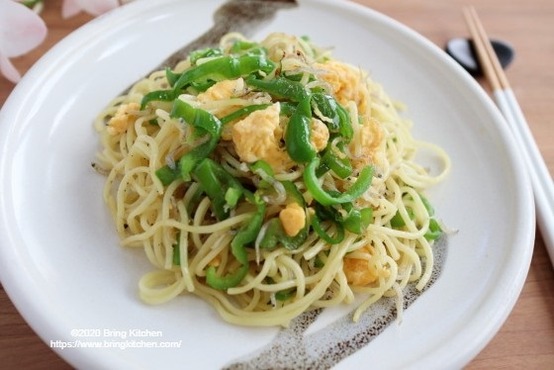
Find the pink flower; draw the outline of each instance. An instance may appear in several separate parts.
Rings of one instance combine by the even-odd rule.
[[[62,8],[62,17],[67,18],[74,16],[80,12],[80,11],[84,11],[95,16],[102,14],[106,12],[119,6],[120,5],[118,0],[64,0]]]
[[[24,5],[11,0],[0,0],[0,74],[4,75],[10,81],[16,83],[20,80],[21,75],[10,61],[9,58],[17,57],[26,53],[42,43],[47,33],[47,29],[45,23],[35,12]]]

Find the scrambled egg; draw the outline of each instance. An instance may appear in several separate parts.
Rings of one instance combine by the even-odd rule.
[[[294,202],[289,204],[283,209],[279,212],[279,218],[282,224],[284,230],[287,235],[292,237],[297,235],[305,226],[306,222],[306,215],[303,209],[298,203]]]
[[[294,163],[280,143],[283,136],[283,129],[280,124],[280,104],[276,103],[263,110],[255,111],[243,119],[235,123],[232,127],[232,140],[238,155],[243,162],[252,163],[258,160],[264,160],[271,166],[276,173],[282,172],[294,165]]]
[[[245,94],[246,90],[245,84],[243,78],[232,80],[224,80],[216,83],[206,90],[205,92],[201,93],[197,96],[197,100],[201,103],[205,103],[210,101],[228,99]]]
[[[263,160],[267,162],[276,173],[282,172],[292,167],[294,163],[284,148],[280,146],[283,138],[283,129],[280,123],[280,104],[276,103],[265,109],[252,112],[250,115],[232,125],[232,130],[231,137],[238,155],[243,162],[252,163],[258,160]],[[319,119],[313,118],[311,122],[311,143],[318,152],[323,150],[327,145],[330,135],[327,126]]]
[[[318,72],[321,79],[329,84],[332,90],[331,92],[336,98],[338,102],[344,106],[350,101],[354,101],[358,108],[360,115],[364,115],[369,113],[368,100],[369,102],[369,91],[365,82],[367,77],[363,71],[347,64],[334,60],[323,63],[315,63],[314,66]]]
[[[358,250],[350,257],[346,255],[343,262],[343,270],[346,276],[348,283],[355,286],[365,286],[374,282],[380,277],[388,277],[391,272],[385,269],[378,271],[374,263],[371,261],[375,252],[371,246],[366,246]]]
[[[370,164],[375,164],[379,165],[385,159],[384,135],[379,122],[371,117],[370,94],[368,86],[365,82],[367,78],[366,73],[350,65],[337,61],[332,60],[324,63],[317,63],[313,65],[319,73],[319,78],[326,82],[331,88],[331,92],[342,106],[347,106],[351,101],[356,104],[357,110],[361,121],[360,125],[353,123],[354,129],[354,136],[349,145],[352,164],[355,170],[360,170],[364,167]]]
[[[108,121],[107,128],[108,134],[115,135],[124,133],[131,124],[134,123],[137,118],[137,114],[140,110],[140,105],[137,103],[130,103],[126,104],[123,104],[119,106],[114,116]]]
[[[201,93],[197,96],[197,100],[199,103],[206,104],[214,101],[230,99],[242,95],[246,93],[246,87],[243,78],[232,80],[223,80],[216,83],[206,90],[205,92]],[[227,141],[231,139],[231,133],[232,125],[227,123],[222,130],[222,139]],[[218,110],[216,116],[220,118],[238,108],[235,106],[228,106]]]
[[[326,125],[320,120],[312,117],[311,126],[311,143],[314,147],[317,152],[323,151],[327,145],[330,136],[329,131]]]
[[[199,103],[200,108],[205,109],[219,118],[221,118],[249,104],[265,104],[271,102],[271,98],[268,93],[251,92],[248,88],[243,78],[239,78],[234,80],[223,80],[216,83],[196,97],[196,102]],[[233,122],[229,122],[223,126],[221,138],[226,141],[232,140],[232,130]]]

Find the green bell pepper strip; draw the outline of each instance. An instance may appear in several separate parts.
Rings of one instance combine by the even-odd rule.
[[[297,108],[290,118],[286,128],[285,137],[285,146],[288,154],[296,163],[304,163],[312,161],[316,157],[317,153],[311,142],[311,117],[312,119],[311,107],[309,98],[306,98],[299,103]]]
[[[162,167],[155,171],[155,173],[158,178],[162,183],[164,186],[168,186],[170,184],[174,181],[181,177],[181,171],[179,167],[177,162],[176,167],[172,168],[168,165],[166,165]]]
[[[316,170],[320,164],[320,159],[316,157],[307,165],[303,174],[304,181],[308,190],[317,202],[325,206],[352,202],[357,198],[361,196],[364,192],[368,190],[371,185],[373,174],[373,166],[368,166],[364,167],[355,181],[346,192],[335,196],[323,189],[316,175]]]
[[[258,160],[249,166],[250,170],[255,173],[260,173],[261,170],[263,172],[263,176],[260,177],[274,177],[274,172],[272,168],[266,161],[262,160]]]
[[[330,235],[326,232],[321,224],[322,220],[317,216],[319,215],[315,214],[310,218],[310,223],[313,229],[318,235],[322,239],[326,242],[330,244],[337,244],[343,241],[345,236],[344,229],[342,224],[333,220],[329,220],[335,224],[337,231],[336,236],[334,237]]]
[[[275,248],[279,242],[280,238],[284,235],[284,231],[281,224],[280,220],[277,218],[272,218],[267,224],[264,236],[260,242],[260,248],[265,249],[271,250]]]
[[[331,146],[328,146],[322,154],[321,159],[321,163],[316,172],[318,177],[322,176],[327,170],[331,170],[338,176],[342,179],[344,179],[351,175],[353,170],[352,166],[348,157],[341,158],[333,153]]]
[[[224,197],[226,205],[232,208],[236,207],[237,204],[241,197],[242,197],[243,191],[242,187],[238,188],[239,187],[230,186],[226,191],[224,195]]]
[[[424,196],[422,194],[418,194],[420,198],[430,217],[429,224],[429,228],[427,232],[426,232],[424,236],[427,240],[432,241],[436,240],[444,233],[439,223],[436,218],[432,217],[435,213],[435,211],[429,200]]]
[[[291,288],[283,290],[282,290],[275,293],[275,299],[279,301],[285,301],[293,297],[293,296],[296,292],[296,288]]]
[[[190,173],[194,168],[198,162],[210,155],[217,145],[221,136],[222,126],[221,121],[215,116],[204,110],[195,108],[179,99],[176,99],[173,104],[173,108],[171,113],[171,117],[180,118],[192,126],[205,132],[210,136],[208,141],[194,148],[179,159],[179,166],[182,178],[187,182],[190,178]]]
[[[433,216],[435,213],[435,211],[433,207],[427,198],[421,194],[418,193],[419,196],[421,200],[429,215],[429,216]]]
[[[277,77],[270,80],[257,79],[253,74],[245,79],[246,84],[257,89],[268,93],[274,97],[294,102],[300,102],[310,98],[310,93],[302,83],[295,81],[291,81],[290,79],[283,77]]]
[[[262,53],[248,53],[243,55],[237,56],[229,55],[216,58],[191,68],[181,73],[179,77],[172,86],[174,90],[179,91],[194,82],[213,80],[218,81],[237,78],[247,76],[253,73],[258,72],[270,73],[275,68],[275,64]]]
[[[309,226],[307,222],[301,230],[296,235],[292,236],[287,235],[279,218],[276,217],[268,221],[266,231],[260,243],[260,247],[263,249],[273,249],[279,243],[286,248],[290,250],[295,250],[305,241],[308,236]],[[297,203],[300,207],[305,208],[306,204],[302,195],[292,181],[282,181],[272,180],[281,184],[286,192],[286,203]]]
[[[197,95],[203,92],[204,92],[214,85],[216,82],[212,80],[207,80],[209,81],[193,82],[191,83],[188,88],[190,93],[194,95]]]
[[[283,228],[280,220],[276,217],[269,221],[263,238],[259,246],[264,249],[273,249],[279,243],[289,250],[295,250],[305,241],[308,235],[309,227],[308,222],[298,234],[292,237],[287,235]],[[301,193],[293,182],[289,181],[281,181],[287,195],[287,202],[290,203],[294,202],[298,204],[303,208],[307,205]],[[258,164],[263,168],[264,164],[270,168],[265,168],[266,172],[272,174],[271,168],[264,162]]]
[[[240,108],[233,112],[221,118],[220,120],[222,123],[224,125],[235,120],[244,118],[245,117],[251,113],[258,110],[262,110],[267,108],[272,104],[259,104],[255,105],[251,105]]]
[[[149,93],[144,96],[141,102],[141,110],[151,101],[171,101],[177,98],[183,89],[193,84],[196,84],[196,88],[201,91],[210,86],[210,80],[217,81],[244,77],[256,72],[270,73],[275,68],[275,64],[267,58],[264,50],[255,50],[257,51],[238,56],[229,55],[217,57],[199,65],[193,66],[182,73],[178,74],[166,68],[166,77],[172,89],[154,91]]]
[[[233,287],[237,286],[244,278],[247,275],[249,267],[247,264],[242,265],[234,272],[225,276],[218,276],[215,267],[211,266],[206,270],[206,283],[211,287],[218,290],[226,290]],[[238,259],[237,255],[234,256]],[[246,253],[246,250],[243,251]]]
[[[184,155],[176,164],[174,169],[167,165],[160,168],[156,171],[156,175],[165,187],[170,184],[175,180],[182,176],[184,180],[188,180],[190,171],[194,168],[195,163],[208,155],[217,144],[221,133],[221,122],[218,123],[216,117],[202,110],[194,108],[187,103],[180,100],[175,100],[171,116],[181,118],[187,122],[211,135],[211,139],[206,143],[194,149],[190,152]],[[182,165],[186,166],[182,170]]]
[[[258,43],[250,41],[240,40],[236,40],[228,51],[233,54],[244,52],[247,51],[252,51],[256,49],[261,49],[260,45]]]
[[[147,104],[153,101],[159,101],[170,102],[174,100],[178,97],[178,93],[173,90],[158,90],[147,93],[141,100],[141,105],[140,109],[143,110]]]
[[[405,226],[406,225],[405,221],[399,211],[398,210],[392,218],[391,217],[390,223],[392,228],[399,229]],[[415,217],[413,210],[410,208],[406,208],[407,213],[410,220],[411,220]]]
[[[247,274],[249,269],[248,255],[246,247],[255,241],[259,232],[264,219],[266,206],[264,202],[257,196],[247,191],[245,195],[248,201],[252,203],[256,206],[256,211],[247,223],[236,234],[231,243],[231,251],[233,255],[241,265],[236,271],[224,276],[218,276],[215,266],[210,266],[206,271],[206,283],[211,287],[218,290],[226,290],[239,284]]]
[[[340,219],[338,219],[347,230],[357,234],[361,234],[367,227],[372,220],[372,209],[368,207],[360,209],[354,207],[353,203],[344,203],[339,205],[347,214],[336,212]],[[337,195],[341,193],[336,192]]]
[[[180,256],[179,243],[172,245],[173,250],[173,254],[172,261],[173,265],[179,266],[180,264]]]
[[[341,242],[344,237],[345,221],[355,208],[351,203],[345,203],[334,206],[324,206],[316,202],[314,207],[315,211],[313,228],[323,239],[331,239],[327,242],[334,244]],[[327,233],[321,228],[321,221],[330,221],[337,227],[337,235],[334,239],[328,235],[323,235]],[[341,207],[348,212],[346,219],[336,207]],[[328,193],[332,196],[336,196],[340,195],[340,192],[336,191],[331,191]]]
[[[433,207],[427,198],[421,194],[419,194],[421,200],[428,213],[431,217],[429,221],[429,230],[425,233],[424,237],[428,240],[432,241],[438,239],[442,235],[443,231],[438,221],[434,217],[435,211]]]
[[[166,68],[165,72],[166,76],[166,78],[168,81],[169,85],[173,87],[181,75],[180,73],[176,73],[171,70],[172,69]]]
[[[172,249],[173,253],[172,260],[173,265],[175,265],[179,266],[180,264],[180,232],[178,232],[176,238],[176,243],[172,245]]]
[[[287,102],[283,101],[281,102],[280,103],[280,115],[284,116],[289,117],[295,112],[297,107],[297,103]]]
[[[346,217],[343,222],[344,227],[349,231],[358,234],[362,234],[364,230],[366,230],[373,218],[372,215],[372,209],[370,208],[357,209],[353,208]]]
[[[306,203],[304,198],[302,194],[298,189],[295,184],[291,181],[281,181],[284,187],[287,194],[287,200],[290,202],[294,202],[298,203],[301,207],[305,207]]]
[[[260,248],[270,250],[274,249],[279,243],[288,250],[295,250],[307,239],[309,226],[307,225],[296,235],[291,237],[287,235],[282,226],[280,219],[276,217],[268,221],[265,233],[260,243]]]
[[[258,189],[264,189],[268,188],[272,186],[278,181],[274,179],[274,172],[270,165],[266,161],[262,160],[258,160],[249,166],[251,171],[259,176],[261,180],[258,185]]]
[[[344,216],[333,206],[326,206],[316,203],[315,208],[315,213],[311,219],[311,224],[313,229],[322,239],[331,244],[336,244],[342,241],[344,237],[344,229],[356,234],[361,234],[368,227],[372,220],[372,209],[368,207],[360,209],[355,208],[352,203],[345,203],[337,205],[341,207],[348,213]],[[329,221],[334,223],[337,229],[337,236],[334,238],[327,234],[321,225],[321,221]],[[340,192],[330,192],[330,196],[335,196],[340,195]]]
[[[442,234],[442,229],[436,219],[432,217],[429,221],[429,227],[428,231],[423,236],[428,240],[435,240],[439,238]],[[406,225],[406,223],[398,211],[390,220],[391,227],[395,229],[400,229]],[[414,219],[414,211],[410,208],[406,208],[407,212],[410,219]]]
[[[191,65],[196,65],[196,62],[200,59],[211,57],[218,57],[223,55],[223,50],[220,48],[211,48],[210,47],[206,48],[197,50],[194,51],[189,54],[189,58]],[[171,86],[172,85],[174,84],[170,82]]]
[[[353,130],[348,112],[330,95],[322,93],[312,93],[312,99],[316,106],[323,115],[332,121],[325,121],[328,128],[331,133],[337,133],[349,142],[353,136]]]
[[[440,225],[437,220],[433,216],[435,211],[428,199],[421,194],[418,194],[420,198],[430,217],[429,222],[429,227],[427,231],[424,235],[425,239],[432,241],[438,239],[442,235],[443,231]],[[399,229],[405,226],[406,224],[399,211],[396,214],[391,218],[390,223],[392,228]],[[407,206],[406,210],[409,218],[412,220],[415,216],[413,209]]]
[[[285,289],[275,292],[275,299],[279,301],[285,301],[291,298],[296,291],[296,288],[287,288],[289,289]],[[275,281],[270,277],[266,277],[263,281],[267,284],[275,284]]]
[[[244,192],[242,184],[218,164],[209,158],[205,158],[198,163],[193,172],[194,179],[199,183],[201,188],[208,196],[212,203],[212,208],[218,220],[223,220],[229,217],[229,210],[235,207]]]
[[[405,222],[400,213],[397,211],[390,221],[392,228],[400,228],[405,226]],[[433,216],[435,212],[434,209],[428,200],[423,195],[418,193],[419,197],[425,208],[429,216]],[[415,216],[413,209],[408,206],[406,209],[409,219],[413,220]],[[409,199],[413,199],[410,196]]]
[[[436,240],[442,235],[443,231],[437,220],[435,218],[431,218],[429,222],[429,227],[428,231],[424,234],[425,239],[432,241]]]

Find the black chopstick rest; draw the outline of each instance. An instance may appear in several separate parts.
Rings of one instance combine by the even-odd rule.
[[[447,42],[445,49],[448,55],[449,55],[471,74],[475,76],[479,76],[483,74],[479,64],[472,40],[465,38],[453,38]],[[514,60],[515,52],[512,46],[505,42],[500,40],[491,40],[491,43],[501,65],[504,69]]]

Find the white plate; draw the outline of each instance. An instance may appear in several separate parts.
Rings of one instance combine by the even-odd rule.
[[[180,349],[93,348],[54,349],[77,368],[211,368],[221,368],[273,339],[277,330],[235,327],[225,324],[207,304],[191,297],[180,297],[165,305],[152,307],[138,301],[136,284],[140,276],[150,269],[141,251],[121,249],[101,194],[104,179],[89,168],[99,144],[91,123],[98,112],[117,94],[159,63],[166,55],[210,28],[212,14],[222,1],[183,0],[138,1],[86,24],[57,45],[26,75],[5,104],[0,114],[0,273],[4,287],[22,315],[49,346],[75,341],[83,347],[97,341],[118,339],[116,329],[131,339],[155,343],[181,341]],[[408,116],[415,122],[414,135],[445,147],[452,158],[453,170],[447,181],[431,190],[430,196],[442,220],[460,232],[450,239],[446,263],[439,280],[406,311],[401,325],[394,323],[361,350],[336,365],[341,369],[371,364],[380,368],[459,368],[472,359],[494,335],[509,314],[521,290],[529,266],[534,235],[534,213],[530,187],[508,131],[495,107],[474,81],[435,46],[411,30],[382,15],[346,1],[300,0],[300,7],[282,11],[253,37],[260,39],[272,30],[310,36],[318,45],[334,46],[336,57],[364,67],[396,99],[406,102]],[[133,329],[150,330],[146,338],[132,337]]]

